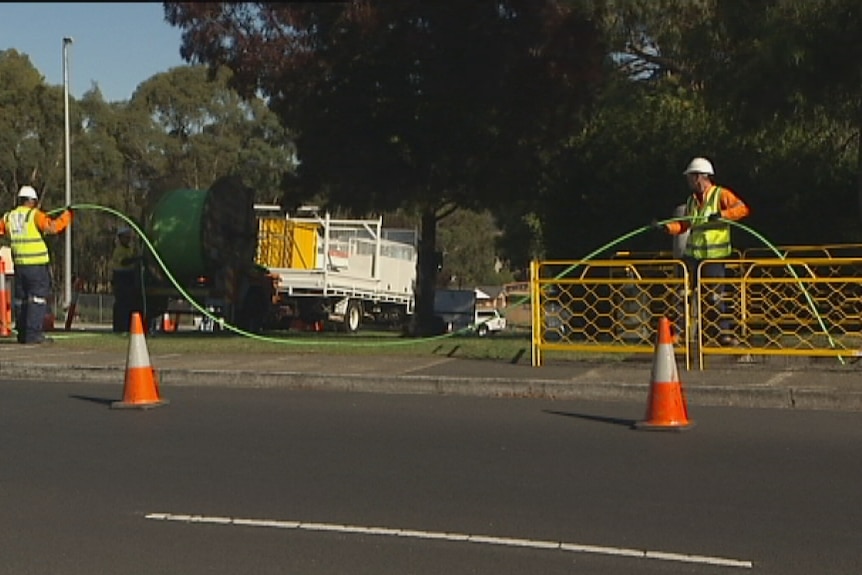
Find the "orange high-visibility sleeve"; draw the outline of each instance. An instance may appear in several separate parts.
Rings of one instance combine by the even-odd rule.
[[[73,216],[71,211],[65,210],[61,215],[56,218],[51,218],[41,210],[37,210],[34,216],[34,220],[38,229],[44,233],[49,234],[57,234],[65,230],[71,224]]]
[[[750,212],[749,208],[734,192],[727,188],[721,186],[720,191],[721,195],[720,197],[721,217],[730,220],[737,221],[748,216]]]
[[[686,220],[684,221],[678,221],[668,222],[666,225],[667,232],[672,235],[678,235],[684,233],[689,230],[691,226],[690,221]]]

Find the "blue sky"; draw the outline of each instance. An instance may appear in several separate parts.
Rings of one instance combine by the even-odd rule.
[[[78,99],[97,82],[106,101],[128,100],[139,84],[156,74],[186,64],[179,55],[181,31],[165,22],[162,3],[35,3],[0,3],[0,50],[14,49],[27,56],[49,85],[63,86],[62,49],[64,37],[73,37],[73,42],[69,48],[70,95]]]

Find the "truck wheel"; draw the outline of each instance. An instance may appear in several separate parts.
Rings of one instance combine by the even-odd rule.
[[[488,335],[489,331],[488,327],[486,325],[482,324],[483,325],[479,325],[477,329],[477,333],[478,337],[484,337]]]
[[[344,328],[347,333],[354,333],[358,331],[361,324],[362,316],[362,311],[361,302],[354,300],[349,300],[344,317]]]

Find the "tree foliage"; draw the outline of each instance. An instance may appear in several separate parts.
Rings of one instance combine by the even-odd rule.
[[[457,207],[474,208],[519,197],[525,183],[535,177],[536,150],[577,126],[578,116],[600,78],[604,51],[588,19],[554,1],[511,0],[494,3],[427,3],[411,0],[397,3],[365,2],[302,4],[270,3],[165,3],[167,20],[183,30],[183,57],[215,67],[224,65],[234,70],[232,85],[247,95],[261,91],[285,124],[296,130],[300,165],[290,191],[300,197],[323,193],[331,203],[358,211],[410,208],[422,215],[417,307],[422,327],[432,325],[437,220]]]
[[[858,240],[858,217],[848,216],[847,207],[855,202],[862,210],[862,175],[859,139],[862,116],[858,87],[862,70],[857,63],[862,52],[862,7],[854,0],[826,0],[818,3],[795,0],[745,1],[739,2],[664,0],[657,2],[620,2],[604,22],[609,41],[617,53],[621,72],[640,86],[680,86],[682,104],[695,104],[709,130],[710,143],[692,139],[687,149],[678,148],[677,164],[681,166],[689,155],[713,154],[721,167],[721,180],[740,191],[755,207],[751,222],[777,241],[796,243]],[[835,226],[811,226],[812,216],[818,221],[836,222]],[[854,173],[857,180],[855,201],[853,190]]]
[[[157,149],[165,164],[157,169],[155,173],[168,173],[173,184],[196,189],[204,189],[224,174],[235,174],[256,189],[261,201],[273,198],[282,177],[295,168],[295,149],[289,134],[272,113],[258,98],[244,99],[227,85],[231,72],[224,68],[211,75],[202,66],[180,66],[154,76],[142,83],[134,93],[129,104],[129,111],[151,118],[154,124],[147,141],[151,151]]]
[[[466,289],[481,285],[500,285],[513,281],[511,273],[503,269],[497,255],[499,250],[496,244],[501,232],[496,223],[493,215],[487,210],[480,212],[461,209],[454,212],[439,224],[439,243],[442,256],[438,287]]]
[[[14,50],[0,51],[0,147],[0,208],[9,209],[14,205],[16,192],[21,185],[28,184],[40,191],[61,189],[63,181],[63,92],[55,87],[45,85],[44,78],[33,66],[27,56]]]

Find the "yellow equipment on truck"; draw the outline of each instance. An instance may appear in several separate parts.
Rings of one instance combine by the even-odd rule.
[[[256,263],[268,269],[275,279],[275,290],[282,324],[316,325],[321,322],[335,325],[349,333],[356,332],[364,321],[380,324],[405,325],[413,313],[417,255],[415,230],[383,228],[382,219],[333,219],[328,212],[322,215],[313,207],[300,208],[296,215],[290,215],[274,206],[260,206],[256,207],[259,225]]]

